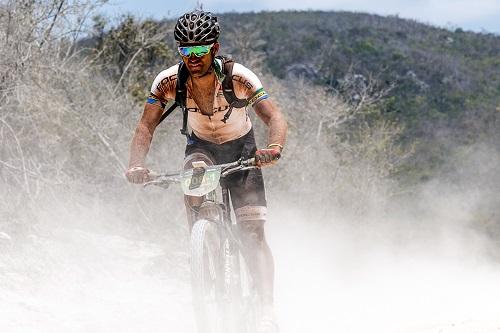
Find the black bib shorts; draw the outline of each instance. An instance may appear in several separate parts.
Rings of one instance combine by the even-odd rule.
[[[195,153],[201,153],[205,155],[215,164],[220,164],[233,162],[242,157],[245,159],[253,157],[257,149],[253,129],[242,137],[222,144],[217,144],[203,140],[197,137],[192,133],[185,150],[186,160],[189,160],[189,156]],[[258,206],[267,207],[263,177],[260,169],[253,169],[238,172],[228,176],[226,180],[230,194],[232,205],[235,210],[242,207],[251,206]]]

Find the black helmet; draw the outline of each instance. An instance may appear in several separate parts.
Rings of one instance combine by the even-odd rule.
[[[174,30],[174,36],[176,41],[180,43],[197,43],[210,44],[216,42],[220,33],[220,28],[216,17],[210,12],[206,12],[198,10],[195,10],[180,17],[178,20]]]

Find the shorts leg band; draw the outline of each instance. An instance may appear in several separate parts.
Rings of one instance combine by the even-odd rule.
[[[250,221],[261,220],[265,221],[267,218],[267,208],[264,206],[245,206],[235,210],[235,213],[237,221],[240,222]]]

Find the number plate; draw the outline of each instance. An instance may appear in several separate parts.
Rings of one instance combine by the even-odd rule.
[[[203,169],[199,172],[197,171],[189,170],[185,171],[182,175],[182,179],[181,184],[184,194],[192,196],[202,196],[216,189],[219,184],[220,179],[221,171],[220,167],[207,167],[209,168]]]

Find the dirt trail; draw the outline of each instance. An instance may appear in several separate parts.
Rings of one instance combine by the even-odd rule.
[[[10,253],[9,258],[3,257],[0,281],[0,331],[7,332],[193,332],[193,328],[188,279],[182,280],[174,277],[169,270],[173,255],[165,253],[165,249],[157,244],[69,229],[55,230],[51,239],[38,238],[21,252]],[[184,256],[177,252],[176,256]]]
[[[500,333],[500,269],[484,261],[475,259],[465,254],[469,249],[431,256],[423,250],[395,249],[382,242],[383,237],[372,234],[358,234],[347,228],[322,228],[282,219],[280,223],[268,226],[269,239],[276,259],[277,312],[283,333],[373,332],[378,333]],[[4,252],[0,259],[0,332],[161,332],[194,333],[189,286],[187,253],[183,250],[171,253],[171,246],[148,240],[134,240],[120,236],[60,227],[44,237],[33,237],[32,242],[21,250]]]

